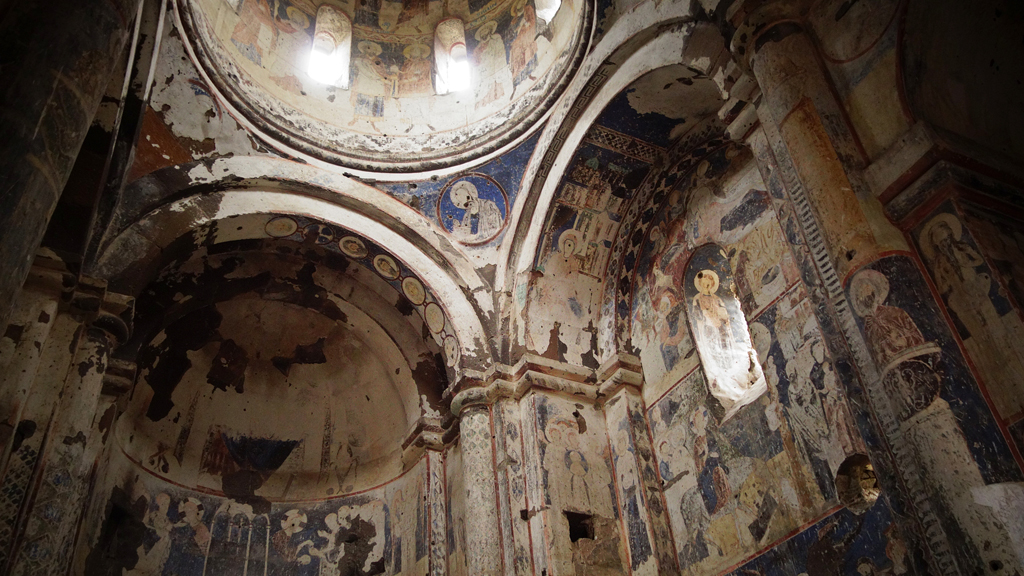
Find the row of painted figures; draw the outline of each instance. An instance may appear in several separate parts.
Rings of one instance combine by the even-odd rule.
[[[140,576],[144,575],[185,576],[204,574],[232,575],[253,574],[316,576],[339,575],[372,575],[385,573],[384,535],[385,529],[383,504],[376,502],[355,506],[342,506],[325,516],[318,527],[311,526],[307,513],[296,509],[274,514],[253,514],[250,507],[227,501],[208,519],[204,502],[192,497],[184,497],[176,502],[166,493],[159,493],[144,518],[146,534],[137,551],[138,562],[123,574]]]

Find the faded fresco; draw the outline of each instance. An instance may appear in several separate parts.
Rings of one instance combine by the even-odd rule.
[[[614,488],[609,446],[602,415],[591,407],[554,395],[534,394],[529,407],[536,429],[536,447],[545,512],[536,516],[540,526],[543,539],[539,544],[546,549],[544,561],[550,575],[568,575],[585,566],[595,573],[621,573],[628,562],[626,548],[620,532],[620,516]]]
[[[923,480],[930,493],[952,517],[940,517],[948,534],[958,534],[956,545],[987,562],[1016,563],[1014,552],[1004,528],[989,508],[975,502],[971,490],[992,483],[1022,480],[1022,476],[947,325],[919,276],[913,261],[906,256],[895,255],[884,258],[857,272],[849,281],[847,293],[881,374],[882,384],[899,422],[904,441],[911,443],[926,461],[922,462]],[[957,236],[940,231],[930,236],[945,242],[950,254],[963,253],[969,246],[962,243],[951,247],[949,240]]]
[[[815,523],[781,544],[746,562],[730,573],[736,576],[762,575],[767,576],[792,576],[803,574],[810,576],[829,576],[838,574],[866,576],[898,576],[912,572],[912,559],[906,543],[894,521],[890,510],[884,500],[880,500],[863,515],[856,515],[845,509],[841,509]]]
[[[526,347],[549,357],[597,367],[594,346],[596,335],[591,319],[600,308],[601,288],[608,257],[625,204],[639,183],[649,171],[649,165],[643,161],[589,141],[578,150],[561,185],[558,199],[552,210],[547,231],[543,238],[536,269],[552,281],[535,283],[524,298],[529,304],[528,310],[559,310],[558,314],[537,314],[531,316],[526,337]]]
[[[95,535],[86,563],[86,574],[100,574],[200,576],[204,574],[233,575],[253,574],[322,576],[327,574],[360,576],[410,574],[422,575],[428,571],[429,516],[426,461],[424,457],[410,472],[383,486],[361,493],[320,501],[274,503],[266,510],[257,510],[250,506],[227,498],[189,490],[164,483],[144,474],[133,485],[109,487],[105,515],[100,526],[91,527]],[[122,553],[114,557],[107,552],[113,546]]]
[[[681,180],[668,196],[664,206],[654,218],[638,260],[632,303],[631,331],[633,344],[638,348],[648,385],[661,393],[693,368],[698,361],[692,336],[687,324],[687,290],[697,290],[692,278],[687,281],[687,266],[697,246],[712,242],[722,247],[734,280],[731,291],[747,319],[755,316],[778,297],[800,277],[769,196],[749,153],[739,148],[725,146],[698,163],[695,169]]]
[[[319,143],[362,154],[410,153],[411,157],[437,156],[444,147],[471,141],[490,131],[507,139],[517,133],[509,131],[508,116],[522,119],[551,94],[570,62],[575,43],[581,39],[575,23],[580,7],[568,2],[549,22],[538,18],[535,4],[530,0],[392,2],[387,0],[349,1],[338,6],[353,23],[348,88],[322,84],[308,77],[307,65],[316,23],[317,3],[309,0],[241,0],[236,7],[220,0],[201,0],[191,13],[203,42],[209,46],[211,61],[227,72],[238,94],[253,108],[277,114],[281,121],[275,124],[300,141]],[[434,28],[445,17],[459,17],[465,24],[465,46],[472,70],[470,91],[439,94],[434,81]],[[390,136],[390,144],[383,148],[379,138]]]
[[[749,328],[768,386],[768,392],[721,423],[722,405],[710,394],[702,370],[695,370],[647,410],[681,566],[696,573],[721,570],[774,543],[793,531],[800,530],[838,503],[834,478],[846,455],[864,450],[838,383],[830,357],[802,286],[798,285],[751,322]]]
[[[1011,422],[1024,418],[1024,384],[1020,377],[1024,372],[1024,352],[1018,344],[1024,341],[1024,323],[1008,298],[1008,292],[982,255],[985,251],[981,249],[950,203],[926,217],[914,233],[923,260],[954,323],[957,333],[974,365],[996,413],[1002,420]],[[987,240],[990,245],[998,239],[1001,248],[1008,245],[998,233]],[[1005,248],[995,254],[1006,254]]]
[[[653,220],[639,258],[633,296],[632,337],[644,367],[647,414],[679,563],[685,573],[700,574],[727,570],[773,546],[795,532],[806,530],[840,503],[834,478],[847,456],[865,451],[790,247],[792,234],[784,231],[771,198],[747,150],[725,146],[710,154],[676,185]],[[750,388],[756,380],[761,386],[729,412],[730,400],[722,394],[723,387]]]
[[[711,392],[723,405],[728,415],[765,391],[766,386],[756,352],[752,346],[747,324],[735,294],[733,275],[726,252],[717,244],[706,244],[696,249],[691,257],[684,276],[683,290],[692,333]]]

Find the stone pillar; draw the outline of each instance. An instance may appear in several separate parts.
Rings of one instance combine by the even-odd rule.
[[[3,81],[0,97],[0,174],[4,174],[4,187],[0,199],[0,311],[0,326],[6,326],[15,297],[24,280],[96,111],[115,65],[129,35],[129,24],[135,15],[138,0],[107,0],[99,2],[82,2],[75,0],[56,0],[43,8],[32,2],[8,3],[0,20],[0,53],[4,54]]]
[[[633,386],[620,386],[603,405],[614,466],[615,488],[619,506],[619,513],[625,525],[626,539],[633,575],[675,576],[680,574],[679,562],[671,532],[666,504],[655,462],[653,449],[643,409],[643,403],[639,389]]]
[[[462,474],[465,487],[465,525],[468,574],[484,576],[497,576],[503,573],[502,546],[502,533],[499,520],[491,407],[487,405],[472,405],[463,409],[460,415],[460,442],[463,465],[461,470],[448,472]]]
[[[801,24],[799,14],[786,14],[786,3],[774,3],[748,14],[733,36],[733,51],[754,74],[763,94],[757,111],[786,190],[796,209],[801,230],[822,283],[820,296],[834,315],[866,392],[870,410],[890,449],[911,510],[918,518],[935,572],[946,574],[981,572],[994,563],[1016,565],[1009,542],[995,517],[973,502],[970,489],[984,484],[979,466],[948,403],[939,394],[949,383],[944,366],[964,360],[955,346],[943,348],[950,330],[903,235],[889,222],[861,176],[866,159],[822,68],[815,46]]]
[[[96,420],[102,416],[98,411],[110,350],[128,336],[128,326],[122,316],[131,314],[130,299],[106,293],[104,284],[86,282],[74,305],[88,320],[72,360],[55,410],[44,433],[33,475],[34,479],[22,503],[9,545],[8,574],[56,574],[65,572],[71,561],[74,542],[98,451],[93,433],[96,428]]]
[[[59,263],[38,257],[26,282],[18,296],[12,316],[0,344],[0,473],[4,470],[15,440],[16,432],[29,393],[38,371],[45,343],[57,316],[57,310],[65,280],[72,281]]]

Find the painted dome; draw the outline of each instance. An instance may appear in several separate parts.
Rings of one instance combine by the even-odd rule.
[[[323,2],[316,0],[181,0],[178,6],[191,51],[214,88],[241,118],[261,135],[289,153],[357,170],[410,173],[461,164],[510,144],[525,135],[558,96],[573,72],[589,35],[589,7],[583,0],[562,0],[554,11],[547,3],[539,10],[534,0],[349,0],[330,3],[352,21],[348,87],[325,84],[309,76],[309,60],[318,11]],[[435,27],[448,18],[459,18],[464,25],[466,50],[471,72],[470,88],[445,94],[435,80]]]

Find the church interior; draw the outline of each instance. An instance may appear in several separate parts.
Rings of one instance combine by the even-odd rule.
[[[707,576],[1024,575],[1024,2],[1000,0],[53,0],[0,6],[0,574],[54,576]]]

